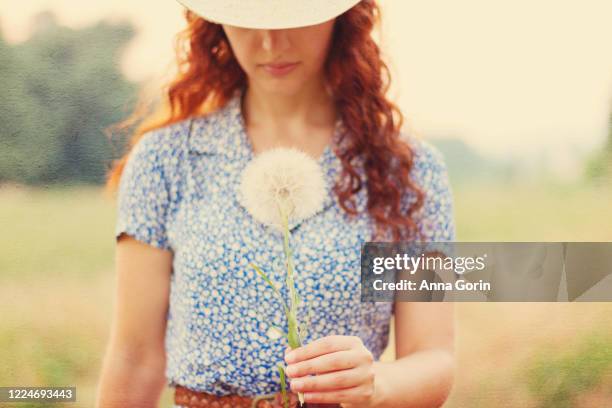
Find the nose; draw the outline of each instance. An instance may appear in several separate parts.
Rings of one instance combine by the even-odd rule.
[[[266,30],[262,30],[261,35],[262,36],[261,40],[262,48],[266,51],[282,51],[289,46],[290,42],[286,30],[281,29],[275,30],[268,29]]]

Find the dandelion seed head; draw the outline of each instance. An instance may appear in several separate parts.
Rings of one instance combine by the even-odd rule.
[[[290,220],[301,220],[314,214],[322,208],[325,195],[327,190],[322,170],[316,160],[306,153],[296,148],[287,148],[281,147],[268,150],[256,156],[245,168],[241,177],[239,192],[241,202],[254,218],[263,223],[277,229],[282,230],[283,225],[279,210],[280,207]]]

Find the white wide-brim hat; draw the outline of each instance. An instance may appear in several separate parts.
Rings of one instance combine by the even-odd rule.
[[[211,22],[247,28],[264,29],[281,29],[294,28],[319,24],[332,19],[348,10],[362,0],[177,0],[184,6],[201,17]]]

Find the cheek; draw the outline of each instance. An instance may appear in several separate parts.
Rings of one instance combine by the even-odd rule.
[[[239,64],[242,68],[247,74],[251,74],[255,68],[254,68],[252,64],[253,58],[251,54],[248,49],[242,48],[234,49],[234,54]]]
[[[232,36],[227,36],[233,53],[235,57],[239,64],[246,73],[251,73],[254,69],[254,61],[255,53],[249,42],[249,38],[245,37],[241,37],[235,34]]]
[[[331,45],[332,35],[331,30],[320,31],[322,30],[301,38],[301,48],[304,61],[306,61],[310,71],[318,71],[323,66],[328,55],[329,49]]]

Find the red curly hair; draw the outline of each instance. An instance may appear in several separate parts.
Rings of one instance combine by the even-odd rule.
[[[390,85],[390,71],[381,58],[381,51],[370,34],[380,18],[380,9],[374,0],[363,0],[336,19],[331,47],[324,69],[336,106],[349,138],[348,148],[337,154],[342,163],[342,185],[333,186],[342,209],[352,216],[357,215],[353,195],[362,189],[364,182],[352,164],[356,157],[363,157],[368,200],[367,211],[374,221],[376,230],[373,240],[381,240],[390,230],[393,241],[418,239],[420,235],[414,216],[423,205],[424,193],[409,177],[413,164],[413,150],[399,137],[403,119],[401,111],[385,97]],[[223,107],[233,95],[235,90],[247,86],[246,75],[234,56],[222,26],[208,21],[185,9],[186,28],[177,34],[175,49],[179,74],[164,88],[164,103],[160,110],[138,126],[128,145],[132,148],[146,132],[196,115],[209,113]],[[114,163],[107,177],[107,192],[115,192],[129,152]],[[137,121],[143,114],[137,109],[131,117],[118,125],[119,129]],[[406,209],[402,204],[402,195],[412,193],[414,198]]]

